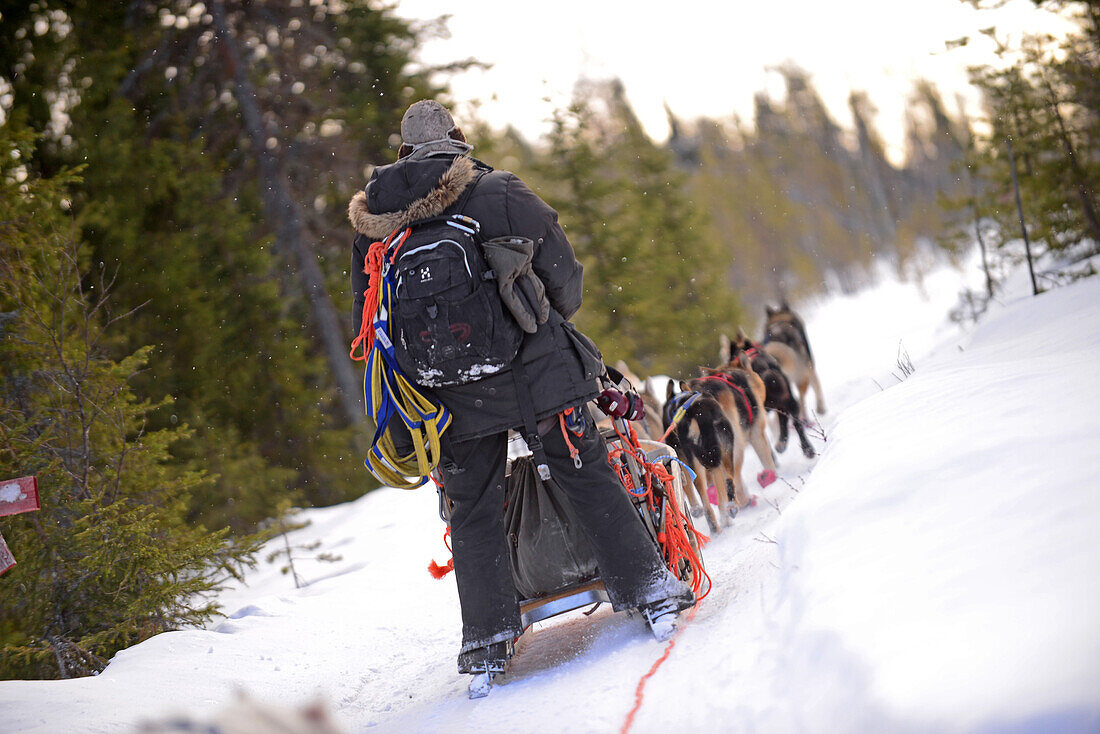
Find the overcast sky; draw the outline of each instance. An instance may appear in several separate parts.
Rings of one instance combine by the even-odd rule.
[[[790,60],[807,69],[835,120],[848,127],[847,97],[851,89],[865,89],[879,110],[878,127],[891,146],[891,158],[901,157],[904,103],[917,76],[933,80],[951,106],[957,93],[969,96],[971,111],[976,111],[976,99],[967,82],[966,66],[994,59],[994,44],[977,30],[996,25],[999,36],[1017,39],[1023,31],[1060,31],[1066,24],[1025,0],[1015,0],[997,11],[978,11],[958,0],[798,0],[627,2],[564,0],[528,3],[523,0],[399,0],[398,14],[422,20],[450,13],[450,38],[430,42],[421,51],[422,60],[436,64],[472,57],[494,65],[489,71],[469,71],[451,80],[460,124],[466,103],[480,103],[480,115],[498,128],[511,123],[532,139],[545,132],[552,109],[567,105],[576,79],[620,77],[633,106],[651,136],[663,140],[668,133],[663,103],[681,118],[741,116],[751,120],[753,94],[761,89],[781,97],[782,85],[772,67]],[[970,44],[947,52],[944,41],[969,36]]]

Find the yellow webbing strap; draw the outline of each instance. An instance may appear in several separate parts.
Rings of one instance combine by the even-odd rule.
[[[364,398],[373,406],[369,414],[377,415],[385,395],[389,394],[411,435],[414,451],[403,456],[397,450],[389,430],[385,431],[377,443],[369,452],[365,464],[378,479],[387,485],[407,489],[417,488],[427,481],[431,472],[439,463],[441,456],[440,438],[451,422],[451,415],[446,409],[434,403],[401,374],[388,370],[384,360],[371,358],[367,365],[370,389]]]
[[[384,484],[410,490],[423,485],[442,458],[440,439],[453,418],[445,406],[437,404],[418,390],[416,385],[406,378],[397,365],[392,339],[392,327],[389,321],[394,293],[393,281],[383,274],[379,307],[380,319],[375,322],[375,333],[367,359],[364,390],[368,419],[375,423],[377,439],[372,446],[364,463],[368,470]],[[413,453],[405,455],[399,454],[388,426],[377,436],[377,417],[387,420],[395,412],[400,416],[412,438]]]

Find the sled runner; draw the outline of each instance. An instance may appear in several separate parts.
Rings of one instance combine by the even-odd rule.
[[[610,602],[589,544],[560,491],[539,476],[529,455],[509,460],[504,523],[513,541],[511,554],[513,578],[520,598],[521,621],[526,633],[534,623],[581,608]],[[683,483],[692,479],[668,445],[639,439],[630,423],[618,418],[603,434],[608,446],[608,458],[651,538],[668,567],[701,598],[709,591],[709,581],[702,563],[701,547],[708,539],[695,529],[687,509]],[[469,688],[470,698],[487,696],[498,669],[474,675]],[[662,640],[672,632],[673,613],[659,623],[647,618],[654,635]],[[440,486],[440,517],[449,523],[449,502]]]

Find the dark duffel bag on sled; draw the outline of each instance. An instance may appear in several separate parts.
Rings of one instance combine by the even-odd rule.
[[[534,599],[595,578],[598,574],[594,550],[568,501],[553,482],[543,482],[530,456],[513,459],[506,484],[504,523],[508,536],[514,584],[521,599]]]

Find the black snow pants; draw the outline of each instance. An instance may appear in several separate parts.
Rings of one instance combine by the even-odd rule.
[[[463,624],[462,653],[521,635],[522,629],[517,593],[513,584],[503,513],[507,448],[507,431],[456,443],[443,439],[442,473],[445,492],[453,504],[451,515],[451,539]],[[557,422],[542,439],[552,478],[561,487],[594,545],[601,579],[616,610],[629,609],[673,597],[691,596],[690,589],[670,573],[608,462],[606,444],[585,409],[586,430],[580,438],[570,433],[570,440],[579,452],[583,467],[576,468]]]

